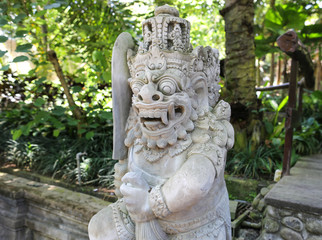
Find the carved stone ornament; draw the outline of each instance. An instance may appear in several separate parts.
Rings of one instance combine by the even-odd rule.
[[[119,200],[95,215],[89,223],[89,235],[91,240],[137,239],[142,240],[174,239],[231,240],[229,204],[228,195],[224,179],[224,171],[227,152],[234,144],[234,130],[229,122],[231,113],[230,105],[222,100],[218,102],[219,96],[219,50],[200,46],[193,49],[190,43],[190,23],[184,19],[179,18],[179,12],[174,8],[167,5],[156,8],[154,17],[143,22],[143,43],[136,47],[129,33],[121,33],[114,46],[112,60],[112,76],[114,131],[114,141],[113,158],[121,160],[115,165],[115,187]]]

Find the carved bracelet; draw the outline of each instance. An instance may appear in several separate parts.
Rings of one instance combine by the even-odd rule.
[[[151,208],[153,212],[157,218],[163,218],[167,216],[171,213],[166,204],[163,198],[161,190],[161,185],[159,185],[153,188],[152,189],[149,196],[149,200]]]

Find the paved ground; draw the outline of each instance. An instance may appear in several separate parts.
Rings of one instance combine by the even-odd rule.
[[[270,205],[277,207],[298,209],[300,211],[306,212],[317,213],[322,214],[322,154],[319,154],[306,157],[302,157],[291,170],[290,176],[286,176],[282,178],[266,196],[265,201]]]

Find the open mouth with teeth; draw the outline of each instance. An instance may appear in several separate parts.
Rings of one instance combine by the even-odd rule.
[[[175,124],[181,121],[186,113],[184,105],[177,105],[176,106],[174,102],[170,102],[172,103],[166,105],[162,104],[147,105],[139,103],[135,105],[138,109],[138,113],[140,118],[141,126],[150,132],[160,132],[165,131],[172,127]]]

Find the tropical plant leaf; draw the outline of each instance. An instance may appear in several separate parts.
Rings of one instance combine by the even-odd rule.
[[[19,57],[15,57],[13,60],[13,62],[17,63],[15,62],[21,62],[29,60],[30,59],[26,56],[17,56]]]
[[[47,9],[59,8],[61,5],[61,3],[56,3],[58,2],[54,3],[44,6],[44,9],[49,10]]]
[[[286,96],[278,106],[277,110],[278,112],[287,104],[289,97],[290,96]]]
[[[53,136],[56,137],[58,137],[61,131],[59,129],[55,129],[53,132]]]
[[[16,130],[13,130],[12,132],[12,136],[13,140],[17,140],[22,134],[22,130],[20,129]]]
[[[13,22],[17,24],[23,20],[23,19],[27,17],[28,16],[24,13],[21,13],[17,15],[13,20]]]
[[[61,116],[65,114],[66,109],[63,107],[59,106],[55,106],[55,109],[52,111],[54,115],[59,116]]]
[[[92,131],[88,131],[90,132],[87,132],[85,136],[87,140],[88,139],[92,139],[90,138],[94,137],[95,133]]]
[[[4,25],[8,24],[8,22],[5,18],[1,17],[0,18],[0,26],[4,26]]]
[[[19,52],[27,52],[31,49],[33,45],[28,43],[29,44],[25,44],[17,46],[16,50],[14,51]]]
[[[1,51],[0,49],[0,57],[2,57],[8,52],[6,51]]]
[[[27,30],[19,30],[18,32],[17,30],[15,37],[18,38],[24,37],[28,32]]]
[[[35,106],[40,107],[45,103],[45,100],[41,98],[39,98],[35,100],[34,103]]]
[[[8,37],[4,36],[0,36],[0,43],[3,43],[7,41],[8,39]]]
[[[276,99],[269,99],[269,102],[272,108],[276,111],[277,111],[278,107],[278,105],[276,101],[274,100]]]
[[[77,93],[82,91],[82,87],[78,86],[75,86],[71,87],[71,89],[73,93]]]
[[[112,112],[107,112],[105,111],[100,113],[100,117],[102,117],[104,119],[108,120],[112,120],[113,118]]]
[[[9,69],[10,65],[8,64],[9,65],[2,66],[2,69],[1,67],[0,71],[7,71]]]

